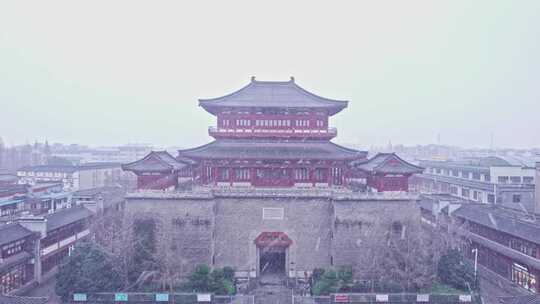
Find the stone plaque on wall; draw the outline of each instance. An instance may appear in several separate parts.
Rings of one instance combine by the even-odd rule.
[[[263,208],[263,220],[283,220],[284,218],[284,208]]]

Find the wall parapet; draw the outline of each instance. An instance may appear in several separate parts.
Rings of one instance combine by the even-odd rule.
[[[418,200],[420,196],[416,193],[410,192],[354,192],[348,189],[342,188],[266,188],[244,187],[197,187],[190,190],[179,191],[145,190],[140,190],[132,192],[126,194],[126,198],[131,199],[196,199],[231,198],[322,198],[340,201],[349,200],[367,200],[371,201],[376,200],[390,201],[395,200]]]

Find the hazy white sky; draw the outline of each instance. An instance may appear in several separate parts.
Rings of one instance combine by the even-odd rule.
[[[188,147],[208,142],[207,127],[215,124],[214,117],[197,106],[197,99],[225,95],[245,85],[253,74],[262,80],[287,80],[292,74],[300,86],[325,97],[350,100],[349,108],[331,119],[340,132],[336,142],[358,144],[368,147],[373,144],[400,143],[409,145],[435,143],[439,132],[442,144],[489,147],[490,132],[494,134],[495,146],[540,147],[540,1],[312,1],[59,1],[0,1],[0,135],[7,144],[41,141],[106,145],[140,142]]]

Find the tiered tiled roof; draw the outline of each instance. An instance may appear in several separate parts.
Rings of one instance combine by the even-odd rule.
[[[368,160],[362,161],[363,160],[351,162],[351,165],[356,168],[365,171],[375,173],[382,173],[405,174],[410,174],[419,173],[423,172],[424,168],[415,165],[405,161],[399,157],[394,153],[379,153],[372,158]]]
[[[249,107],[272,108],[284,108],[288,109],[299,108],[324,109],[332,116],[347,107],[348,101],[328,99],[311,93],[297,85],[292,77],[290,81],[257,81],[253,76],[251,82],[239,90],[230,94],[221,97],[209,99],[199,99],[199,105],[212,114],[216,114],[218,109],[225,107]]]
[[[138,171],[172,171],[182,169],[188,165],[189,160],[180,161],[175,158],[166,151],[152,151],[146,156],[142,159],[138,160],[134,162],[122,165],[123,170]]]
[[[289,140],[283,141],[261,140],[231,140],[221,139],[196,148],[183,150],[178,151],[180,156],[197,159],[199,158],[212,159],[225,159],[229,158],[242,159],[300,159],[331,160],[351,160],[365,157],[367,152],[346,148],[328,141],[314,141]]]

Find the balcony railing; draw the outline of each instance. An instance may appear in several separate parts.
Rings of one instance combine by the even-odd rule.
[[[247,128],[219,128],[214,126],[208,127],[209,135],[214,136],[239,136],[246,137],[244,136],[260,137],[269,136],[292,137],[300,137],[304,136],[317,137],[335,137],[337,134],[337,128],[317,129],[296,129],[292,128],[288,129],[269,129]]]

